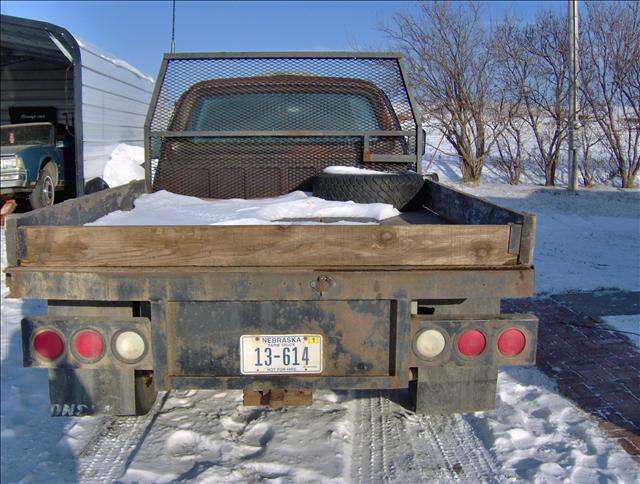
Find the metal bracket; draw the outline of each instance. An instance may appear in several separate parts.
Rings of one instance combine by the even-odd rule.
[[[509,237],[508,253],[513,254],[518,254],[520,251],[520,247],[522,231],[522,224],[513,223],[509,223],[510,232]]]
[[[327,276],[319,276],[315,281],[311,282],[311,287],[318,292],[321,296],[330,289],[333,283],[332,279]]]

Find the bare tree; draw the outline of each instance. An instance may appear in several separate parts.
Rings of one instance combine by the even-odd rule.
[[[597,174],[605,168],[607,161],[602,159],[601,154],[594,150],[603,143],[604,138],[602,132],[597,124],[588,115],[589,111],[584,111],[580,119],[581,128],[579,132],[579,146],[581,157],[579,164],[579,169],[582,179],[584,187],[591,187],[597,182]]]
[[[545,185],[554,186],[556,175],[561,158],[561,147],[566,135],[566,101],[568,93],[568,63],[566,25],[566,20],[549,13],[545,13],[538,16],[532,25],[517,25],[507,18],[496,29],[492,38],[491,49],[497,63],[498,77],[502,79],[504,88],[511,92],[513,97],[521,100],[525,114],[525,118],[535,141],[536,149],[532,152],[533,158],[537,160],[545,176]]]
[[[478,5],[471,3],[459,3],[454,6],[441,2],[419,3],[418,12],[415,16],[405,13],[397,13],[394,17],[394,26],[382,28],[401,51],[405,52],[410,69],[411,80],[424,115],[425,124],[440,131],[455,150],[460,159],[463,182],[479,182],[484,162],[490,147],[485,130],[485,112],[491,81],[491,58],[486,47],[486,33],[480,18]]]
[[[502,168],[507,175],[509,183],[513,185],[518,185],[524,170],[524,153],[523,136],[525,128],[525,122],[523,118],[517,114],[517,110],[511,108],[506,116],[506,125],[504,130],[499,133],[496,138],[496,143]]]
[[[587,14],[582,36],[581,89],[584,98],[591,110],[591,114],[602,131],[605,143],[609,149],[625,188],[632,187],[640,166],[640,5],[636,2],[618,2],[614,3],[587,3]]]
[[[524,58],[524,53],[519,45],[510,45],[509,49],[505,49],[505,42],[512,42],[517,35],[516,26],[507,19],[493,31],[489,43],[489,48],[495,63],[495,88],[493,92],[494,96],[491,112],[490,123],[498,156],[496,163],[497,168],[506,175],[509,183],[515,185],[519,183],[524,167],[524,142],[527,131],[525,124],[526,113],[523,112],[523,99],[520,79],[527,76],[526,72],[527,66],[514,61],[518,58]],[[517,72],[524,67],[525,72]]]
[[[509,184],[518,185],[524,170],[524,142],[527,129],[526,122],[523,116],[521,99],[514,100],[509,95],[509,90],[500,90],[502,94],[496,104],[490,108],[487,118],[487,125],[491,132],[497,154],[493,161],[498,171],[505,175]]]

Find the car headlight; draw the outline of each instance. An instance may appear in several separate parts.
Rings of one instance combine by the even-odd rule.
[[[1,169],[24,169],[24,162],[20,156],[8,156],[6,157],[2,157],[1,162]]]

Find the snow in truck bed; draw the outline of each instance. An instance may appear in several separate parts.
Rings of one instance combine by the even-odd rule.
[[[134,203],[134,209],[130,211],[115,211],[87,225],[109,225],[113,226],[130,225],[247,225],[282,224],[282,219],[318,219],[322,218],[343,219],[367,219],[380,221],[400,214],[392,205],[379,203],[367,204],[323,200],[301,191],[293,192],[279,197],[259,199],[204,200],[199,198],[175,194],[165,191],[159,191],[154,193],[141,195]],[[311,223],[309,222],[286,222],[290,223]],[[338,223],[355,223],[344,221]]]

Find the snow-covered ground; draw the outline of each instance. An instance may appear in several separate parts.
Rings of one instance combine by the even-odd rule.
[[[3,277],[1,333],[2,383],[0,430],[2,459],[1,482],[100,482],[113,475],[123,482],[250,482],[267,479],[276,482],[479,482],[639,482],[640,467],[590,420],[587,414],[559,395],[554,383],[535,368],[513,367],[499,373],[497,410],[464,416],[418,417],[386,397],[366,392],[318,392],[313,406],[275,410],[242,407],[240,392],[195,391],[170,393],[161,399],[157,413],[145,420],[98,418],[49,418],[46,371],[21,368],[19,325],[21,315],[43,313],[42,302],[9,300]],[[538,214],[538,234],[536,256],[537,292],[581,291],[599,288],[640,289],[640,199],[638,191],[609,189],[582,190],[577,194],[534,186],[485,185],[468,190],[502,204]],[[255,202],[235,206],[236,213],[247,219],[266,218],[272,220],[302,216]],[[141,431],[131,430],[132,442],[117,438],[125,429],[138,425]],[[293,194],[291,202],[304,202],[310,197]],[[7,266],[2,232],[2,269]],[[223,202],[228,212],[235,202]],[[455,176],[446,177],[455,184]]]

